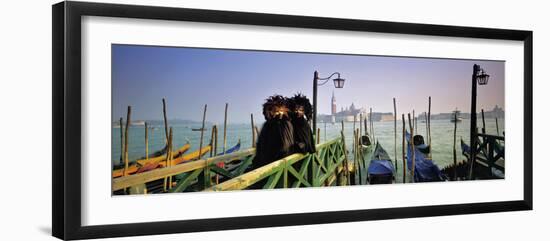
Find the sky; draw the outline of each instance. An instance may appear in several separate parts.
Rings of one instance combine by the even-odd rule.
[[[256,121],[263,121],[262,106],[266,98],[274,94],[289,96],[299,92],[312,98],[313,73],[317,70],[321,78],[338,71],[346,81],[343,89],[335,89],[332,81],[318,87],[318,114],[330,114],[332,92],[334,92],[338,111],[354,103],[356,107],[372,108],[374,112],[393,112],[393,98],[396,97],[398,114],[412,112],[420,113],[428,110],[428,96],[432,97],[432,113],[447,113],[457,108],[463,112],[470,112],[472,64],[479,64],[490,76],[488,85],[478,87],[477,109],[491,110],[497,105],[504,108],[504,74],[505,62],[501,61],[446,59],[309,53],[215,49],[126,45],[112,45],[112,121],[126,117],[127,106],[132,106],[132,120],[162,120],[162,98],[166,98],[168,119],[201,120],[204,104],[208,105],[207,122],[223,123],[225,103],[229,103],[229,123],[248,123],[252,112]]]

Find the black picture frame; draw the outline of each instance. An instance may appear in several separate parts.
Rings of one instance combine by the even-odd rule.
[[[52,235],[61,239],[81,239],[190,232],[328,223],[451,215],[526,210],[532,210],[533,199],[532,178],[532,90],[532,56],[533,52],[532,31],[498,29],[407,23],[283,15],[160,7],[82,2],[62,2],[52,6],[52,22],[53,26],[52,41],[53,116],[52,185]],[[220,23],[336,30],[362,31],[369,32],[474,38],[524,41],[524,190],[523,200],[414,207],[357,210],[310,213],[188,220],[91,226],[81,226],[81,143],[83,137],[81,133],[81,20],[82,16],[94,16]]]

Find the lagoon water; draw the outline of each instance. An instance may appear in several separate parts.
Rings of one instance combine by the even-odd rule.
[[[453,132],[454,124],[448,120],[431,120],[432,146],[432,160],[441,168],[453,163]],[[175,123],[169,125],[173,127],[174,148],[178,148],[188,142],[192,145],[189,152],[198,149],[200,140],[200,131],[193,131],[192,128],[200,128],[200,124],[185,124]],[[252,132],[250,124],[228,124],[227,131],[227,150],[241,140],[241,150],[251,147]],[[394,121],[374,122],[374,136],[394,160]],[[129,160],[135,160],[145,156],[145,131],[143,126],[132,126],[129,131]],[[164,125],[150,125],[149,136],[149,153],[162,149],[165,144]],[[318,123],[317,126],[320,130],[321,142],[335,138],[340,137],[341,123]],[[469,143],[469,131],[470,119],[465,119],[457,124],[457,160],[464,160],[460,148],[460,138]],[[397,182],[402,182],[402,177],[402,122],[398,119],[397,126]],[[112,165],[120,164],[120,128],[112,127]],[[346,141],[346,145],[351,154],[353,130],[353,122],[344,122],[344,130]],[[497,135],[496,123],[495,119],[486,119],[486,133]],[[211,134],[212,124],[206,125],[207,131],[204,131],[203,146],[209,145]],[[218,153],[220,153],[223,140],[223,125],[218,125]],[[417,133],[426,136],[426,124],[418,120]],[[504,119],[498,118],[498,124],[501,135],[505,127]],[[482,122],[481,117],[477,123],[481,130]],[[355,128],[360,128],[358,121]],[[370,158],[366,157],[367,165]],[[262,128],[260,123],[257,128]]]

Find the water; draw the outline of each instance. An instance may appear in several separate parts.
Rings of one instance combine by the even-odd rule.
[[[441,168],[453,163],[453,132],[454,124],[448,120],[431,120],[432,146],[432,160]],[[174,148],[179,148],[189,140],[192,148],[188,152],[198,149],[200,140],[200,131],[192,131],[192,128],[201,128],[200,124],[169,124],[173,128]],[[252,147],[252,133],[250,124],[228,124],[227,131],[227,150],[241,140],[241,150]],[[394,141],[394,124],[392,120],[387,122],[374,122],[374,136],[393,159],[395,164]],[[129,129],[129,160],[135,160],[145,156],[145,141],[144,137],[145,131],[143,126],[134,126]],[[162,149],[165,144],[164,125],[149,125],[154,129],[149,131],[149,153]],[[318,123],[317,126],[320,130],[321,142],[335,138],[340,137],[341,123]],[[469,119],[457,123],[457,161],[465,159],[460,150],[460,138],[469,144],[469,129],[470,123]],[[396,182],[402,182],[402,122],[398,120],[397,125],[397,167]],[[120,128],[112,128],[112,161],[114,165],[120,163]],[[353,134],[353,122],[344,122],[344,132],[346,139],[346,146],[351,154]],[[491,134],[497,134],[496,123],[493,118],[492,120],[486,120],[486,133]],[[204,132],[203,147],[210,143],[212,125],[206,125],[207,131]],[[223,143],[223,126],[218,125],[218,152],[222,151],[221,147]],[[418,122],[418,133],[426,137],[426,123]],[[498,119],[499,131],[503,131],[505,127],[504,119]],[[477,121],[480,129],[482,122],[481,118]],[[358,121],[355,128],[360,128]],[[366,156],[367,164],[370,157]]]

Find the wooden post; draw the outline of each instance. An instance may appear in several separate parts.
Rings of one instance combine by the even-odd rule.
[[[172,166],[172,151],[173,147],[172,144],[174,140],[173,138],[172,131],[172,127],[170,127],[170,131],[168,135],[168,144],[166,150],[166,166],[164,167],[168,167]],[[165,192],[171,189],[172,187],[172,176],[169,176],[164,178],[164,190]]]
[[[362,185],[361,168],[361,163],[360,165],[361,159],[361,147],[359,141],[360,136],[360,132],[359,129],[356,129],[355,133],[356,147],[356,159],[354,163],[355,169],[355,171],[357,174],[359,181],[358,180],[359,185]]]
[[[212,148],[214,152],[214,156],[216,156],[218,151],[217,152],[218,142],[218,132],[217,125],[214,125],[213,128],[215,130],[214,133],[214,139],[215,141],[213,142],[213,146]]]
[[[129,130],[130,125],[131,121],[131,106],[128,106],[127,111],[127,116],[125,130],[124,149],[124,173],[123,171],[124,176],[128,175],[128,169],[129,161],[128,154]]]
[[[355,133],[356,125],[356,117],[354,114],[353,119],[353,128],[352,128]]]
[[[363,134],[362,130],[363,116],[361,112],[360,117],[360,119],[358,125],[359,123],[359,134],[360,138],[359,136],[360,139],[362,134],[363,136],[362,132]],[[360,142],[361,144],[361,139]]]
[[[412,182],[415,182],[415,155],[414,136],[414,130],[413,126],[411,122],[411,117],[409,113],[408,116],[408,120],[410,128],[410,132],[411,137],[409,141],[411,148],[412,161],[411,168],[411,172]],[[414,113],[414,110],[413,111]]]
[[[415,133],[418,133],[418,117],[416,116],[415,115],[414,119]]]
[[[251,120],[251,124],[252,138],[252,147],[254,148],[256,145],[255,137],[255,133],[254,122],[253,115],[251,112],[250,116]]]
[[[365,116],[364,123],[365,135],[369,136],[367,135],[369,135],[367,125],[367,119]]]
[[[425,121],[426,137],[426,142],[429,137],[429,133],[428,128],[429,130],[428,125],[428,117],[427,112],[423,113],[425,114]]]
[[[354,128],[352,139],[353,137],[352,149],[353,155],[353,159],[354,169],[355,167],[356,168],[357,156],[357,149],[356,151],[357,145],[356,141],[357,139],[357,134],[355,129]],[[356,169],[354,171],[355,172],[350,172],[350,185],[354,185],[356,184],[355,179],[356,175],[355,174]],[[349,166],[349,164],[348,164],[346,168],[350,167]]]
[[[356,141],[356,117],[354,114],[353,119],[353,130],[352,128],[353,132],[353,153],[355,157],[356,154],[356,148],[355,148],[357,144]]]
[[[406,115],[402,114],[402,149],[403,167],[403,183],[406,183],[406,155],[405,148],[406,144],[405,139],[406,127],[405,120],[405,116]]]
[[[167,153],[167,166],[170,167],[172,166],[172,160],[173,142],[173,132],[172,127],[170,127],[169,132],[169,147]],[[172,176],[169,176],[169,180],[168,178],[169,183],[168,188],[171,189],[172,187]]]
[[[348,167],[348,160],[347,151],[345,143],[345,137],[343,129],[343,127],[341,133],[343,149],[344,153],[344,166],[343,170],[345,179],[345,185],[348,185],[349,183],[349,171],[347,167]],[[342,121],[342,128],[343,126],[343,119]]]
[[[172,129],[170,126],[170,129],[168,137],[166,153],[166,163],[165,167],[170,167],[171,165],[172,159],[171,157],[173,136],[172,135]],[[165,192],[171,189],[172,183],[172,176],[168,176],[164,178],[164,190]]]
[[[163,105],[163,116],[164,120],[165,134],[165,142],[167,145],[168,141],[168,134],[169,136],[168,129],[167,114],[166,107],[166,103],[165,98],[162,99]]]
[[[486,126],[484,113],[484,109],[481,109],[482,119],[482,133],[485,134],[486,132]]]
[[[499,128],[498,121],[498,117],[495,117],[496,126],[497,136],[500,136]]]
[[[413,119],[412,117],[413,123],[413,128],[416,130],[416,123],[415,118],[416,120],[416,114],[414,112],[414,108],[413,110]],[[416,132],[415,130],[415,134]]]
[[[429,96],[429,100],[428,115],[428,121],[427,119],[428,125],[428,138],[427,136],[428,145],[430,146],[430,150],[429,155],[431,160],[431,149],[432,151],[431,144],[431,96]]]
[[[201,154],[202,150],[203,142],[205,127],[205,122],[207,110],[207,105],[205,104],[203,112],[202,122],[201,129],[199,147],[199,154],[197,158],[197,160],[201,158]]]
[[[199,154],[196,160],[199,160],[201,157],[200,153],[201,154],[203,143],[204,133],[205,129],[205,125],[207,109],[207,104],[205,104],[204,107],[202,121],[201,131],[199,145]],[[203,188],[207,188],[210,187],[211,182],[210,181],[210,175],[209,166],[205,165],[203,172],[199,177],[199,184],[200,182],[201,178],[203,182],[202,184]]]
[[[321,143],[320,142],[320,128],[317,128],[317,144]]]
[[[371,128],[370,132],[372,136],[372,143],[376,142],[375,141],[374,126],[372,118],[372,108],[370,108],[370,118],[369,116],[370,122],[370,127],[371,125],[370,129]]]
[[[396,104],[396,100],[397,99],[393,98],[394,116],[394,153],[395,165],[396,171],[398,170],[397,167],[397,143],[397,117]]]
[[[148,140],[148,125],[146,121],[145,123],[145,159],[147,160],[149,157],[149,150],[148,145],[149,141]]]
[[[123,120],[122,116],[119,120],[120,138],[120,147],[121,145],[120,154],[120,164],[122,164],[124,160],[124,136],[123,132],[124,132],[123,124]]]
[[[453,154],[454,172],[454,176],[453,180],[457,181],[457,161],[456,144],[456,140],[457,122],[457,114],[455,111],[455,113],[454,120],[455,118],[454,125],[453,143]]]
[[[227,121],[228,107],[228,103],[226,103],[225,106],[224,122],[223,137],[223,146],[222,150],[225,155],[226,149],[226,142],[227,126]]]
[[[216,155],[217,151],[217,126],[215,125],[212,126],[211,139],[211,144],[210,157],[212,157]]]

